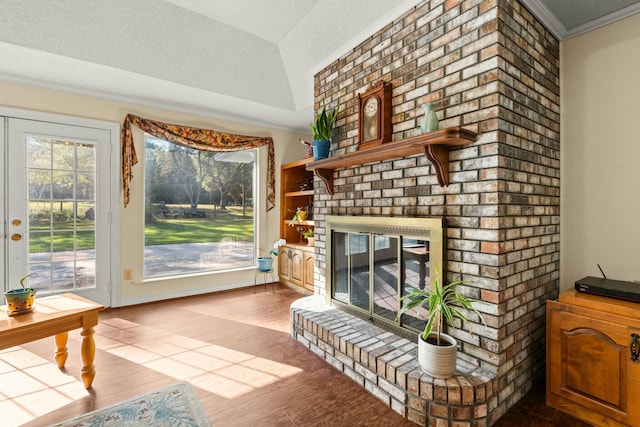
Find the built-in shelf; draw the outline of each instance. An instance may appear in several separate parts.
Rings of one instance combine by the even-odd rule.
[[[297,221],[292,226],[290,220],[285,220],[286,225],[290,227],[299,226],[306,226],[311,227],[315,226],[315,224],[313,220]]]
[[[329,194],[333,194],[333,171],[337,169],[379,161],[403,157],[420,153],[424,153],[435,169],[438,182],[441,186],[449,186],[449,148],[471,144],[476,141],[477,135],[476,133],[460,127],[453,127],[422,134],[401,140],[387,143],[371,148],[315,161],[307,164],[306,168],[311,171],[323,181]]]
[[[314,194],[314,190],[312,189],[308,189],[310,190],[305,190],[288,192],[284,193],[284,196],[287,197],[306,196],[313,196]]]

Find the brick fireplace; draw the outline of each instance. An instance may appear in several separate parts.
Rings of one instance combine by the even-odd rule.
[[[461,344],[459,362],[466,369],[449,384],[437,384],[411,369],[411,342],[400,341],[337,312],[338,322],[329,320],[329,310],[312,303],[294,309],[292,334],[338,367],[348,365],[363,378],[363,386],[415,422],[426,425],[479,425],[490,425],[525,394],[536,381],[544,380],[545,344],[545,300],[556,297],[559,289],[559,109],[559,42],[516,0],[426,0],[387,25],[316,74],[314,82],[316,109],[325,101],[329,106],[341,105],[337,127],[334,132],[331,157],[358,150],[358,95],[380,80],[392,83],[392,140],[400,140],[420,134],[421,104],[434,102],[441,128],[460,126],[479,134],[476,143],[450,150],[448,187],[439,186],[430,162],[421,154],[336,169],[333,176],[334,194],[330,194],[316,177],[314,204],[316,259],[315,294],[324,297],[327,260],[324,220],[327,215],[417,217],[445,217],[447,222],[444,258],[448,281],[462,279],[468,283],[467,293],[478,300],[488,326],[473,325],[473,335],[462,329],[449,329]],[[375,336],[382,335],[388,352],[371,352],[339,334],[355,324]],[[420,384],[431,385],[431,393],[421,394]]]

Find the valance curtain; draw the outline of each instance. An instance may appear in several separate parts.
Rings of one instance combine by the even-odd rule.
[[[124,192],[124,206],[126,207],[130,200],[130,182],[133,176],[132,169],[138,161],[134,146],[131,130],[131,124],[147,133],[156,137],[162,138],[172,143],[202,151],[221,152],[229,152],[250,149],[266,145],[268,146],[268,172],[267,195],[267,212],[275,206],[275,163],[273,138],[269,137],[257,137],[224,133],[206,129],[170,124],[143,118],[129,113],[125,118],[121,132],[122,144],[121,150],[123,188]]]

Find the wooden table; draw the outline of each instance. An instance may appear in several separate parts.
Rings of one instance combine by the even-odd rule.
[[[81,375],[85,388],[90,388],[95,376],[95,368],[93,363],[95,354],[94,331],[93,327],[98,324],[98,314],[104,306],[84,298],[69,293],[35,299],[35,310],[29,313],[12,316],[6,315],[6,306],[0,306],[0,350],[55,335],[56,350],[55,359],[59,368],[63,368],[67,359],[68,354],[67,349],[68,331],[82,327],[81,335],[83,339],[81,347],[81,355],[83,363]]]

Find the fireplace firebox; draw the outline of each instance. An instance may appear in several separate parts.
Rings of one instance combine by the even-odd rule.
[[[445,277],[443,258],[445,219],[441,218],[356,217],[340,216],[326,216],[327,253],[327,286],[327,302],[343,310],[373,323],[400,336],[412,339],[426,325],[415,310],[409,311],[400,318],[396,319],[403,295],[411,288],[426,288],[434,281],[437,267],[441,277]]]

